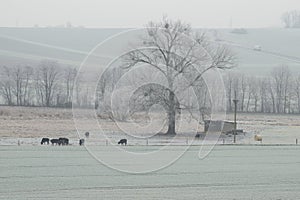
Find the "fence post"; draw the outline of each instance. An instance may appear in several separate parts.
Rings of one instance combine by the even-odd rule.
[[[146,139],[146,144],[148,147],[148,139]]]
[[[296,145],[298,145],[298,139],[296,139]]]

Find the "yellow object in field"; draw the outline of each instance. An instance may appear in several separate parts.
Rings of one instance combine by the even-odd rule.
[[[255,135],[254,138],[255,141],[259,141],[262,142],[262,136],[260,135]]]

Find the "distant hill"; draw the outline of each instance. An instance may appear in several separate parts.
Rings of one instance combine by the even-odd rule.
[[[54,59],[59,61],[60,63],[79,66],[86,56],[95,46],[109,37],[126,30],[127,29],[98,29],[76,28],[0,28],[0,65],[36,64],[42,59]],[[206,30],[217,40],[215,41],[230,45],[237,56],[238,66],[235,70],[255,75],[263,75],[268,73],[272,67],[284,64],[289,65],[293,71],[300,72],[300,29],[250,29],[234,31],[230,29]],[[255,46],[260,48],[255,50]]]
[[[79,65],[93,47],[107,38],[124,30],[121,29],[96,29],[74,28],[70,29],[64,28],[0,28],[0,52],[1,64],[17,64],[21,62],[30,63],[38,62],[42,59],[55,59],[62,63],[74,65]]]
[[[233,45],[233,49],[237,55],[238,61],[239,66],[237,70],[253,74],[264,74],[269,72],[272,67],[284,64],[289,65],[292,70],[295,71],[300,72],[300,29],[248,29],[246,34],[240,34],[232,33],[232,30],[219,30],[220,34],[219,35],[221,41],[224,40],[231,43]],[[253,49],[257,46],[260,46],[262,50],[258,51]]]

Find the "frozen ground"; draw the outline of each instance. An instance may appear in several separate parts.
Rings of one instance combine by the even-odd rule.
[[[15,107],[10,107],[0,106],[0,145],[16,145],[18,141],[22,144],[38,145],[42,137],[57,138],[62,137],[66,137],[70,138],[72,144],[78,144],[78,136],[74,122],[71,109],[39,108]],[[256,133],[262,135],[264,144],[295,144],[296,137],[300,142],[300,115],[284,115],[262,114],[250,114],[238,113],[238,129],[243,129],[247,134],[238,138],[238,143],[243,144],[255,144],[253,137]],[[83,116],[76,122],[80,124],[79,132],[83,138],[83,134],[89,130],[91,137],[89,141],[99,145],[105,145],[107,140],[99,139],[100,130],[98,126],[93,126],[90,116],[85,116],[87,110],[80,110]],[[99,123],[106,134],[114,144],[121,137],[123,137],[119,128],[114,122],[98,118]],[[179,137],[174,143],[181,144],[191,143],[196,132],[195,128],[186,124],[183,128],[184,133],[179,133]],[[168,142],[161,138],[149,139],[149,144],[162,144]],[[130,139],[131,144],[145,145],[147,141],[144,139]],[[131,124],[127,122],[121,122],[119,125],[130,129]],[[232,143],[232,137],[227,137],[224,142],[228,144]],[[233,114],[227,114],[227,120],[232,120]],[[197,131],[203,131],[203,126],[199,126]],[[195,144],[201,144],[203,141],[195,141]],[[218,143],[223,143],[223,137]]]
[[[295,144],[295,139],[299,138],[300,128],[300,115],[292,115],[238,114],[238,128],[247,131],[246,135],[238,136],[238,144],[257,144],[253,139],[253,134],[261,134],[263,138],[263,144],[272,144],[267,146],[245,145],[238,146],[226,145],[219,145],[203,160],[198,160],[198,153],[203,140],[194,140],[194,136],[190,131],[194,131],[187,123],[183,128],[184,133],[179,133],[177,139],[163,137],[145,138],[134,138],[127,136],[129,146],[122,147],[131,152],[143,152],[154,151],[171,142],[170,155],[184,150],[189,145],[193,145],[181,158],[172,165],[160,171],[144,174],[128,174],[113,170],[100,163],[91,156],[84,147],[78,146],[78,136],[72,116],[72,110],[65,109],[8,107],[0,107],[0,199],[15,199],[83,199],[87,200],[104,199],[179,199],[212,199],[217,200],[230,199],[268,199],[272,200],[297,199],[300,195],[300,146],[285,145],[277,146],[273,144]],[[83,115],[77,122],[82,129],[78,130],[81,138],[85,131],[90,131],[90,136],[86,141],[86,146],[98,156],[103,155],[116,165],[124,165],[123,157],[112,151],[112,144],[116,144],[119,139],[124,136],[116,124],[108,120],[98,119],[108,139],[101,137],[98,127],[93,127],[89,116],[82,109]],[[41,146],[39,143],[42,136],[51,138],[66,137],[70,138],[71,146]],[[226,144],[232,144],[232,137],[226,137],[222,136],[217,143],[222,144],[224,139]],[[142,164],[134,161],[128,163],[129,167],[137,167]],[[123,122],[119,126],[129,127],[131,123]],[[154,162],[165,159],[162,153]],[[232,114],[228,114],[227,119],[232,121]],[[198,132],[204,128],[200,126]],[[20,146],[17,146],[19,140]]]
[[[185,199],[214,199],[220,200],[245,199],[249,200],[256,199],[284,200],[289,199],[298,199],[300,195],[300,146],[216,146],[209,156],[202,160],[197,159],[199,147],[191,147],[182,158],[169,167],[153,173],[135,175],[119,172],[106,167],[95,160],[88,154],[84,147],[72,146],[59,147],[53,146],[0,146],[0,199],[21,199],[83,199],[87,200],[104,199],[176,199],[180,200]],[[127,150],[139,150],[146,151],[150,148],[157,148],[154,146],[126,146]],[[97,149],[109,156],[108,148],[103,146]],[[171,151],[181,151],[184,146],[173,146]]]

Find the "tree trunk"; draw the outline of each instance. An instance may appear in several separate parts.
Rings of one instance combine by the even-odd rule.
[[[251,97],[251,93],[249,93],[248,99],[247,103],[246,112],[249,112],[249,109]]]
[[[244,90],[242,94],[241,105],[241,110],[243,113],[244,109],[244,102],[245,96],[245,92]]]
[[[258,103],[258,99],[256,97],[255,99],[255,109],[254,107],[255,114],[257,111]]]
[[[264,98],[262,93],[261,98],[261,112],[264,113],[265,111],[265,110],[264,107],[265,109],[264,104]]]
[[[276,104],[275,106],[276,102],[275,104],[275,98],[273,92],[271,92],[272,103],[273,113],[276,113]]]
[[[300,113],[300,93],[297,94],[298,110],[299,115]]]
[[[169,135],[176,135],[175,127],[176,125],[176,121],[175,117],[176,113],[175,102],[175,94],[172,92],[170,92],[169,95],[169,102],[168,119],[168,130],[166,134]]]
[[[231,87],[231,83],[230,82],[230,86],[228,94],[228,100],[229,110],[231,113],[232,109],[232,100],[231,95],[232,91]]]

